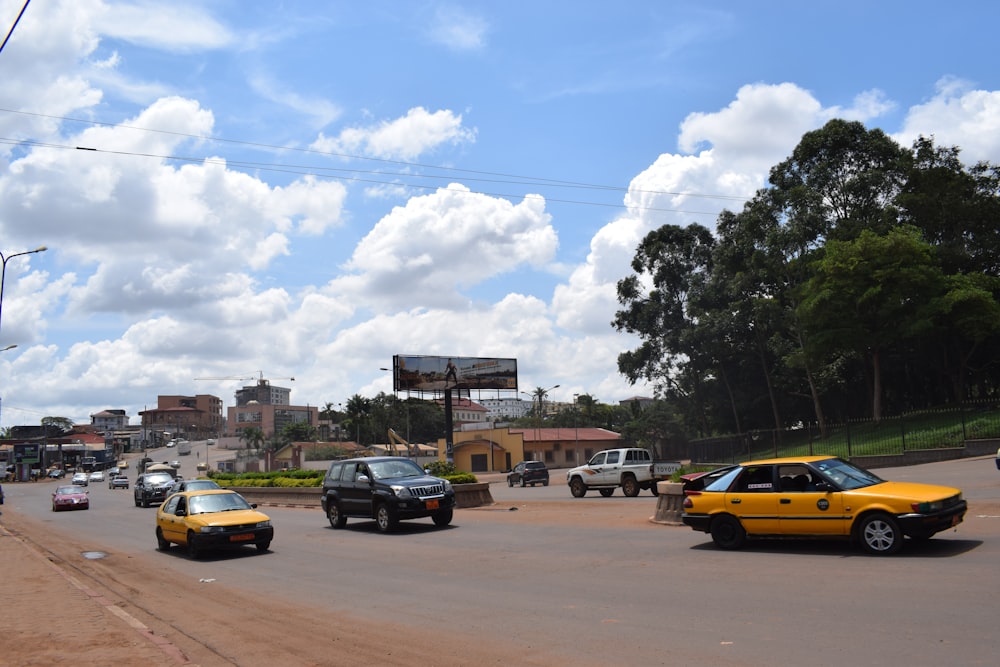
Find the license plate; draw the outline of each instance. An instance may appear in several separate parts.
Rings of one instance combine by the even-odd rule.
[[[439,507],[439,500],[435,499],[431,500],[427,500],[426,503],[426,508],[429,509],[438,509]]]
[[[255,536],[252,534],[243,534],[239,535],[234,535],[230,537],[230,541],[236,542],[239,541],[245,541],[252,540]]]

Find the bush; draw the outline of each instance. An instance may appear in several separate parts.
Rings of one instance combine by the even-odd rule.
[[[285,488],[302,487],[316,487],[321,486],[326,471],[318,470],[288,469],[270,472],[227,473],[217,472],[212,472],[208,475],[223,487],[281,487]]]
[[[445,479],[454,484],[478,483],[478,480],[474,474],[461,471],[456,468],[454,464],[444,461],[435,461],[430,463],[425,467],[431,475]]]

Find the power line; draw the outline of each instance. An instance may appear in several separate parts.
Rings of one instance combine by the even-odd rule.
[[[111,128],[157,133],[205,141],[209,141],[283,152],[295,152],[334,158],[372,162],[403,167],[435,170],[446,174],[418,174],[351,168],[323,167],[247,161],[226,159],[224,164],[274,172],[318,176],[325,174],[389,174],[398,178],[446,179],[460,173],[466,181],[510,184],[533,187],[553,187],[595,191],[687,197],[737,202],[746,201],[751,196],[740,196],[684,192],[630,189],[622,187],[488,171],[466,169],[348,154],[213,137],[70,117],[51,115],[0,108],[2,112]],[[124,151],[111,151],[89,147],[75,147],[0,137],[0,143],[80,149],[108,153],[196,163],[214,163],[210,158],[136,153]],[[341,175],[340,180],[385,185],[400,185],[399,181],[380,179],[367,179]],[[609,204],[600,202],[546,198],[553,202],[621,208],[622,204]],[[638,207],[642,210],[715,216],[718,212],[692,211]],[[402,185],[424,189],[435,189],[438,187],[407,182]],[[503,193],[477,192],[485,195],[507,197],[522,196]]]

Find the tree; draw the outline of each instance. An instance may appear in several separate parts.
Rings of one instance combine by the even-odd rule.
[[[261,428],[249,426],[239,430],[238,435],[238,439],[245,444],[247,452],[254,451],[258,451],[262,448],[266,438]]]
[[[57,443],[58,457],[58,461],[61,467],[64,461],[63,454],[63,442],[60,436],[63,436],[72,432],[75,426],[74,422],[69,418],[54,416],[42,417],[41,423],[46,437],[60,437]]]

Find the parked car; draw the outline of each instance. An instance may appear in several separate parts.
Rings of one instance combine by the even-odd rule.
[[[71,481],[73,485],[81,486],[85,487],[89,485],[89,474],[84,472],[77,472],[72,475]]]
[[[160,504],[166,499],[169,491],[175,481],[173,476],[166,472],[152,472],[139,475],[133,487],[135,506],[148,507],[152,504]]]
[[[189,480],[181,479],[174,482],[168,493],[168,496],[179,492],[200,490],[217,489],[223,488],[213,480],[207,479],[195,479]]]
[[[92,471],[89,475],[88,481],[93,482],[101,482],[105,481],[105,476],[104,471],[98,470],[96,471]]]
[[[968,506],[959,489],[919,483],[885,481],[867,470],[842,459],[828,456],[808,456],[799,458],[765,459],[722,468],[685,483],[682,521],[695,530],[709,533],[717,546],[726,549],[738,549],[750,538],[795,537],[850,539],[859,543],[866,552],[875,555],[893,554],[902,547],[904,538],[927,539],[962,522]]]
[[[222,489],[210,489],[177,493],[170,496],[157,510],[155,531],[158,549],[166,551],[174,544],[185,546],[191,558],[198,558],[204,551],[215,548],[236,547],[252,544],[261,552],[267,551],[273,538],[273,528],[270,518],[236,492]]]
[[[547,487],[549,483],[549,472],[543,461],[522,461],[516,465],[507,475],[507,481],[509,488],[517,485],[523,487],[527,485],[535,486],[538,482]]]
[[[394,530],[400,520],[430,517],[436,526],[446,526],[452,521],[455,504],[455,493],[449,481],[431,476],[412,460],[404,457],[383,456],[359,458],[332,462],[324,479],[321,504],[332,528],[344,528],[349,517],[374,519],[378,530],[384,533]]]
[[[170,466],[176,470],[180,468],[181,464],[179,460],[172,460],[169,464]]]
[[[127,490],[129,487],[129,480],[127,476],[121,473],[110,477],[108,484],[109,489],[119,489],[119,488]]]
[[[84,510],[89,510],[89,494],[86,488],[76,485],[67,485],[63,486],[58,486],[52,494],[52,511],[71,510],[79,509]]]

